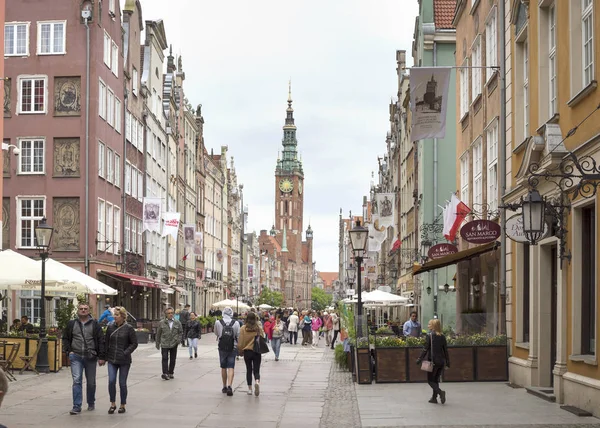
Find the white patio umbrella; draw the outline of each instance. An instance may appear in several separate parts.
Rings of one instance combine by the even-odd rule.
[[[39,262],[21,254],[8,249],[0,252],[0,289],[23,290],[36,290],[41,288],[41,267]],[[56,274],[46,271],[45,282],[47,290],[58,290],[62,284],[62,278]]]
[[[228,306],[235,310],[239,307],[241,309],[246,310],[250,308],[247,304],[240,300],[238,301],[234,299],[224,299],[224,300],[217,302],[213,303],[211,306],[214,308],[223,309]]]
[[[363,293],[362,298],[364,305],[379,305],[381,306],[400,305],[407,303],[409,299],[405,297],[390,293],[379,290],[375,290],[368,293]]]
[[[263,309],[273,309],[273,307],[272,306],[265,303],[264,303],[260,305],[259,304],[258,308]]]
[[[117,290],[78,270],[52,259],[48,259],[46,262],[46,276],[49,272],[54,276],[60,278],[65,282],[64,286],[74,286],[77,288],[77,292],[81,292],[91,294],[114,295],[118,294]]]

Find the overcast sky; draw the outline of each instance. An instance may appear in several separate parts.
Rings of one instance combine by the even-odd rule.
[[[314,257],[318,271],[338,271],[338,221],[341,207],[345,216],[361,213],[362,196],[368,194],[372,171],[376,170],[377,156],[384,152],[390,98],[397,93],[395,50],[404,48],[410,57],[415,18],[418,12],[418,0],[307,0],[297,1],[267,0],[246,1],[170,0],[141,0],[143,20],[164,19],[168,44],[172,44],[174,54],[181,55],[186,78],[184,85],[186,96],[193,105],[203,104],[204,132],[207,149],[220,153],[220,146],[227,145],[234,160],[239,182],[244,184],[244,201],[249,207],[249,230],[270,229],[274,219],[274,172],[283,134],[288,85],[291,77],[299,151],[302,157],[305,177],[304,230],[311,224],[314,231]]]

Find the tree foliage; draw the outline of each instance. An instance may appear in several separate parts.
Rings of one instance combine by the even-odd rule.
[[[273,307],[282,307],[284,299],[282,292],[273,291],[265,287],[260,294],[258,299],[256,303],[257,306],[263,304],[267,304]]]
[[[311,292],[312,296],[312,304],[311,306],[313,310],[321,311],[331,305],[333,297],[332,295],[328,294],[321,288],[314,287]]]

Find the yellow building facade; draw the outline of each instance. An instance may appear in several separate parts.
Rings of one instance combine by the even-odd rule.
[[[570,208],[553,210],[564,213],[563,224],[554,216],[547,216],[547,230],[537,245],[531,246],[524,242],[508,241],[507,280],[511,285],[507,303],[511,356],[509,360],[510,381],[561,403],[574,406],[600,416],[600,369],[598,365],[598,335],[600,323],[597,313],[600,302],[598,287],[598,195],[575,196],[563,190],[577,186],[579,179],[557,186],[551,181],[560,181],[560,176],[549,180],[534,174],[546,173],[560,175],[561,163],[565,172],[578,173],[569,169],[575,159],[600,161],[600,112],[597,112],[600,99],[597,83],[599,72],[597,64],[600,59],[600,0],[507,0],[507,76],[507,134],[510,177],[504,203],[517,203],[534,185],[546,199]],[[512,216],[519,213],[507,211],[507,219]]]

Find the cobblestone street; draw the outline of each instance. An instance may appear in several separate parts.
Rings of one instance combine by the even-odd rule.
[[[357,427],[458,427],[465,426],[481,428],[504,427],[600,427],[600,420],[593,418],[579,418],[560,409],[558,405],[549,403],[527,394],[524,389],[512,389],[501,383],[448,383],[443,386],[448,392],[448,402],[445,406],[428,404],[429,388],[424,384],[387,384],[355,385],[348,371],[339,369],[334,363],[332,352],[322,346],[314,349],[282,345],[281,360],[275,363],[273,353],[267,354],[262,367],[261,393],[259,397],[246,395],[245,368],[242,359],[236,364],[235,393],[231,398],[220,393],[221,387],[216,345],[211,334],[201,340],[198,359],[189,361],[186,349],[180,348],[174,381],[160,380],[160,356],[152,345],[141,345],[134,355],[134,364],[130,375],[127,413],[123,415],[108,415],[107,378],[105,367],[98,370],[96,411],[74,416],[67,414],[71,407],[71,385],[70,370],[64,369],[59,373],[39,376],[27,375],[17,376],[18,381],[13,383],[0,412],[0,422],[11,428],[32,427],[62,428],[77,427],[156,427],[175,426],[179,428],[222,427],[310,428]]]

